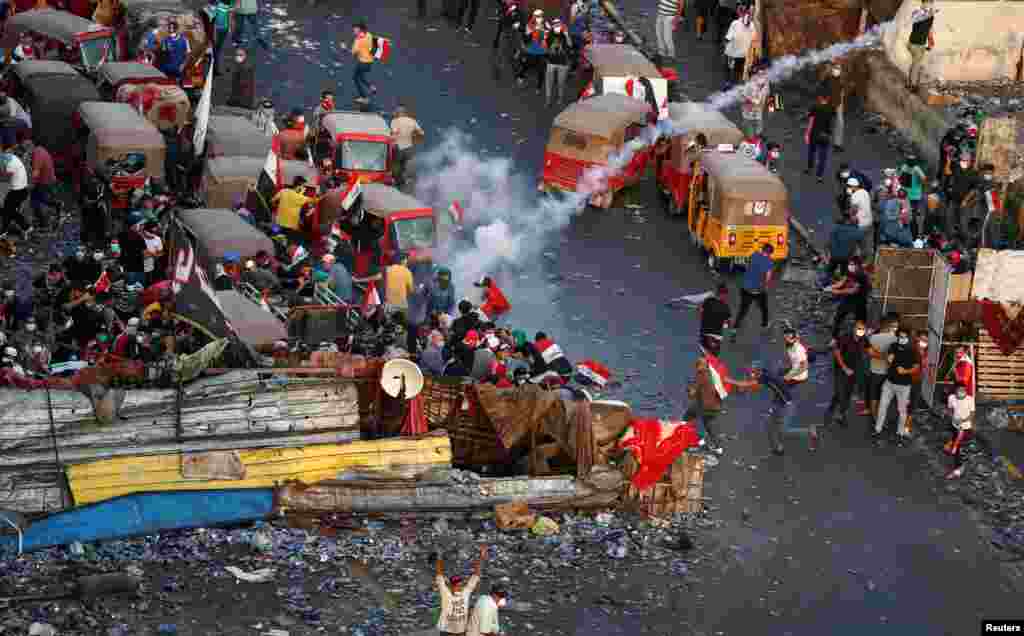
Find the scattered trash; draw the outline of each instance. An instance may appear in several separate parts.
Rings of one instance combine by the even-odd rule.
[[[549,517],[545,516],[539,516],[531,528],[531,532],[535,535],[542,536],[548,536],[556,534],[559,532],[559,524]]]
[[[1004,430],[1008,428],[1009,424],[1009,414],[1005,408],[999,407],[1000,408],[995,408],[990,411],[987,418],[988,423],[993,426],[997,430]]]
[[[30,625],[28,632],[29,636],[55,636],[57,632],[51,624],[35,622]]]
[[[614,517],[613,513],[607,512],[600,512],[595,517],[595,522],[601,525],[609,525],[613,521]]]
[[[264,583],[273,580],[276,573],[276,568],[264,568],[248,572],[234,566],[227,566],[225,569],[239,580],[251,583]]]

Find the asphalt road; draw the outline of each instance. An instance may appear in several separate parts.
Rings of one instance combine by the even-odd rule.
[[[623,581],[588,580],[577,608],[566,608],[566,622],[538,626],[536,633],[636,634],[643,627],[662,633],[746,634],[973,634],[981,617],[1020,616],[1019,601],[966,511],[941,496],[942,478],[917,449],[875,448],[865,440],[862,424],[825,436],[822,450],[811,456],[802,437],[793,437],[785,458],[770,457],[763,429],[765,397],[735,397],[721,426],[731,439],[720,465],[709,472],[706,490],[726,524],[717,537],[725,554],[720,563],[704,566],[703,583],[672,606],[640,617],[598,611],[591,601],[608,592],[642,595],[643,587],[665,584],[655,573]],[[588,210],[563,227],[543,235],[545,256],[501,274],[514,309],[509,321],[530,331],[540,329],[552,333],[573,358],[598,358],[627,380],[614,394],[632,402],[636,411],[666,417],[680,415],[695,354],[695,313],[664,306],[667,298],[709,290],[715,282],[686,238],[684,225],[662,214],[652,183],[643,184],[628,196],[643,209]],[[373,32],[394,38],[393,60],[371,76],[380,91],[375,106],[388,111],[401,101],[411,107],[427,131],[427,147],[438,144],[451,127],[469,133],[482,154],[507,157],[527,184],[535,180],[554,109],[546,109],[536,91],[492,78],[488,53],[494,27],[486,2],[474,38],[455,33],[436,18],[417,22],[414,2],[354,0],[333,6],[274,6],[274,50],[255,52],[261,95],[272,95],[280,109],[312,106],[325,86],[335,87],[342,105],[353,96],[351,56],[339,47],[351,42],[351,23],[366,17]],[[783,176],[791,191],[796,216],[820,236],[827,235],[833,206],[831,189],[801,175],[803,156],[796,119],[810,103],[809,93],[795,86],[787,89],[787,111],[767,119],[767,136],[784,144]],[[686,95],[699,98],[720,87],[724,77],[714,44],[678,33],[679,65]],[[869,135],[855,117],[850,116],[846,157],[871,174],[897,161],[881,137]],[[780,353],[780,344],[762,342],[751,319],[739,343],[728,348],[726,359],[735,372],[753,359],[774,360]],[[830,391],[826,380],[801,412],[801,417],[820,418]],[[626,12],[653,15],[654,0],[640,0]],[[653,16],[641,19],[642,33],[652,36]],[[811,344],[822,345],[820,333],[808,333]],[[772,306],[785,311],[795,296]]]

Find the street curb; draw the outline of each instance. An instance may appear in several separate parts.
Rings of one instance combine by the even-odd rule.
[[[797,233],[813,254],[818,257],[822,257],[822,252],[814,244],[811,238],[810,233],[804,225],[797,220],[794,216],[790,215],[789,220],[789,224]]]

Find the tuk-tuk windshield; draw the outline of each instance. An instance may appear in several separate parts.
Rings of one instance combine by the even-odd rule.
[[[336,166],[343,170],[376,171],[385,171],[387,167],[387,161],[388,145],[384,142],[345,140],[338,147],[335,162]]]
[[[435,238],[435,224],[432,216],[395,220],[392,224],[394,229],[396,241],[399,250],[406,251],[413,249],[421,249],[433,247]]]
[[[98,38],[86,40],[82,40],[80,44],[83,63],[88,68],[96,68],[104,62],[116,60],[116,44],[113,36],[106,38]]]

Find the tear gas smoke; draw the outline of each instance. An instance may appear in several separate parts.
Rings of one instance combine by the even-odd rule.
[[[515,173],[510,158],[487,158],[473,150],[470,136],[458,130],[449,131],[440,146],[417,159],[419,177],[416,188],[417,198],[442,210],[458,200],[465,211],[467,222],[476,229],[469,240],[442,247],[442,259],[452,269],[457,290],[465,290],[470,283],[505,266],[519,267],[536,261],[549,236],[567,226],[573,217],[584,209],[591,196],[602,191],[609,177],[621,171],[638,151],[655,142],[659,136],[674,134],[672,121],[664,120],[648,127],[608,161],[608,165],[587,170],[580,178],[576,191],[556,197],[536,197],[532,179]],[[884,31],[892,22],[874,27],[854,40],[836,44],[798,56],[786,56],[774,62],[761,73],[772,83],[783,81],[800,71],[844,56],[854,51],[878,46]],[[742,101],[746,84],[742,84],[710,96],[705,103],[714,110],[724,110]]]

